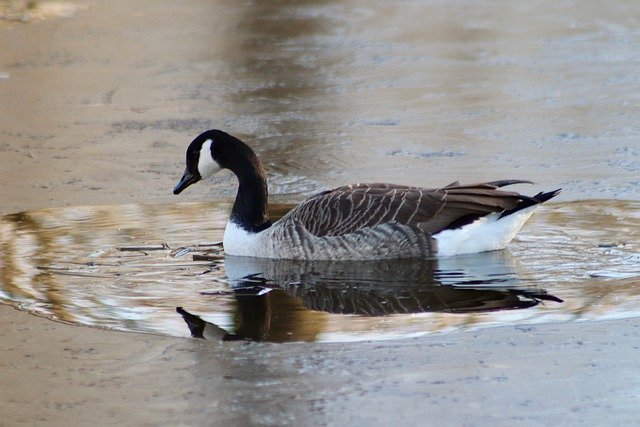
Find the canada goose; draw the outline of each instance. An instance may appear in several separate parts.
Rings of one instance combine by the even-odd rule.
[[[455,182],[439,189],[427,189],[419,187],[378,183],[348,185],[325,191],[311,197],[273,224],[267,214],[267,185],[264,170],[253,150],[242,141],[220,130],[210,130],[201,134],[192,141],[187,150],[185,172],[173,191],[177,195],[187,187],[223,169],[230,169],[238,178],[239,188],[223,238],[225,253],[232,255],[267,258],[318,260],[365,260],[405,258],[428,258],[503,249],[515,236],[537,205],[554,197],[560,190],[537,194],[532,197],[498,189],[508,185],[532,182],[520,180],[506,180],[467,185]]]

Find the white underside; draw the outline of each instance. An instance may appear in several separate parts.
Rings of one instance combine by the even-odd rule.
[[[253,233],[245,230],[232,221],[228,220],[223,239],[224,249],[226,254],[231,255],[242,256],[265,257],[269,258],[274,257],[268,253],[272,245],[268,244],[268,234],[269,229],[259,233]]]
[[[499,213],[487,215],[470,224],[458,229],[450,230],[445,230],[432,236],[437,242],[437,256],[449,256],[482,252],[503,249],[515,236],[529,218],[536,206],[535,205],[501,218]]]

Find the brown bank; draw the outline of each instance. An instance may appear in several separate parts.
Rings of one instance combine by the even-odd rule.
[[[400,6],[362,2],[164,2],[86,1],[46,10],[30,22],[0,21],[0,180],[0,212],[9,213],[52,206],[174,202],[170,189],[182,170],[184,147],[197,132],[210,127],[222,127],[253,140],[268,167],[272,193],[291,200],[322,187],[354,181],[385,181],[439,186],[459,178],[475,181],[514,177],[532,179],[545,188],[565,187],[564,199],[597,198],[637,199],[640,195],[638,136],[634,94],[640,93],[635,76],[638,4],[628,1],[604,8],[600,3],[511,2],[509,8],[465,3],[454,10],[443,4],[408,2]],[[0,351],[0,412],[3,424],[267,424],[424,424],[426,420],[447,424],[602,424],[610,420],[628,424],[638,423],[640,321],[636,319],[505,327],[427,336],[419,339],[343,344],[216,343],[143,334],[120,333],[57,323],[4,306],[0,308],[2,347]],[[235,185],[228,175],[214,184],[214,199],[230,198]],[[189,193],[189,201],[213,197],[204,191]]]

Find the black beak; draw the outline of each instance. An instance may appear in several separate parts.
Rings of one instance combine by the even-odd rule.
[[[174,187],[173,194],[176,195],[180,194],[182,191],[191,185],[199,181],[199,177],[191,173],[186,169],[184,173],[178,184]]]

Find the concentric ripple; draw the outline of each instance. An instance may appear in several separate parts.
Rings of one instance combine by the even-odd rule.
[[[359,262],[347,263],[278,261],[225,257],[220,243],[230,205],[224,204],[127,205],[98,207],[70,207],[7,215],[0,219],[0,300],[56,320],[121,330],[218,339],[243,339],[280,341],[325,341],[387,339],[498,325],[630,317],[640,315],[640,202],[618,201],[586,201],[542,206],[507,250],[427,261]],[[287,206],[273,206],[275,216],[287,210]]]

